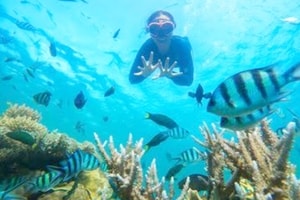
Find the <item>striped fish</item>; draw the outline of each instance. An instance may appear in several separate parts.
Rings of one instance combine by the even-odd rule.
[[[27,180],[27,178],[25,177],[14,177],[12,178],[3,180],[0,184],[0,199],[3,200],[13,200],[13,199],[17,200],[22,199],[26,199],[16,194],[12,193],[12,191],[16,189],[20,186],[24,184]]]
[[[48,106],[52,94],[50,92],[46,91],[44,92],[38,93],[33,96],[34,101],[39,104],[41,104],[45,106]]]
[[[287,93],[282,91],[282,87],[291,82],[295,81],[300,80],[300,63],[298,63],[282,74],[278,74],[273,66],[269,66],[262,68],[244,71],[236,74],[230,77],[223,82],[216,88],[211,97],[207,107],[207,111],[215,114],[220,116],[231,117],[248,114],[259,108],[266,106],[281,100],[288,95]]]
[[[37,30],[34,26],[27,22],[17,20],[16,19],[14,23],[17,24],[15,25],[21,29],[29,31],[35,31]]]
[[[29,183],[31,184],[31,187],[30,191],[34,193],[39,192],[46,192],[52,189],[60,183],[61,183],[63,179],[63,175],[60,171],[54,170],[52,170],[42,175],[32,179]]]
[[[221,127],[230,129],[236,131],[238,131],[250,128],[254,126],[264,118],[270,115],[275,111],[269,107],[271,106],[266,106],[252,112],[252,113],[244,115],[233,117],[221,117],[220,124]]]
[[[169,155],[169,159],[173,160],[177,160],[178,162],[176,163],[190,163],[199,161],[204,159],[204,157],[202,153],[197,149],[194,147],[189,149],[188,149],[180,153],[178,157],[173,157],[173,158],[170,156]]]
[[[87,153],[79,149],[78,149],[67,159],[60,162],[58,166],[48,166],[48,169],[53,170],[57,170],[63,173],[63,181],[67,181],[74,177],[76,177],[81,171],[86,170],[92,170],[97,168],[100,167],[100,163],[97,158],[93,155],[89,153]]]
[[[175,139],[180,139],[185,138],[191,133],[185,129],[178,126],[177,127],[170,129],[167,131],[169,135],[169,137],[171,137]]]

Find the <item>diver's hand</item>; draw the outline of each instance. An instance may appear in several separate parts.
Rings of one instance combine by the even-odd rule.
[[[160,73],[156,76],[155,76],[151,79],[158,79],[158,78],[166,76],[166,77],[170,78],[178,76],[184,73],[180,72],[173,72],[173,68],[177,65],[177,61],[173,61],[175,62],[169,67],[169,59],[170,61],[169,57],[167,57],[165,62],[165,66],[162,66],[162,64],[161,60],[158,61],[159,65],[158,66],[160,70]]]
[[[147,62],[144,56],[141,57],[143,63],[143,67],[139,66],[137,67],[142,71],[134,73],[134,75],[139,76],[143,75],[141,76],[148,77],[159,65],[159,63],[158,63],[154,65],[152,64],[153,62],[153,51],[150,52],[149,60]]]

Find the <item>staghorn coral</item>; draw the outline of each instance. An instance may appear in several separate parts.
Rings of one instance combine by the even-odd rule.
[[[125,200],[129,199],[134,200],[164,200],[173,199],[174,195],[174,181],[172,177],[169,187],[169,193],[164,188],[165,184],[164,177],[160,182],[157,175],[157,171],[155,162],[155,158],[151,164],[145,175],[143,173],[140,160],[144,152],[142,147],[142,139],[134,144],[133,145],[132,136],[130,133],[126,146],[120,145],[120,150],[118,151],[115,147],[112,136],[109,138],[108,147],[109,153],[105,150],[106,142],[102,143],[98,135],[95,133],[94,135],[101,158],[107,163],[108,167],[108,176],[111,185],[118,197]],[[189,187],[186,187],[182,192],[178,200],[189,199],[186,193]]]
[[[293,165],[288,162],[288,156],[291,149],[294,137],[296,132],[294,124],[290,123],[287,128],[284,135],[280,138],[271,130],[267,121],[262,121],[261,126],[250,130],[240,132],[236,132],[238,141],[228,140],[222,137],[223,133],[218,131],[216,127],[212,126],[211,132],[206,124],[199,129],[207,141],[203,142],[198,139],[193,137],[196,142],[209,150],[207,156],[208,174],[212,183],[211,199],[215,199],[219,200],[226,199],[233,199],[238,196],[241,199],[267,199],[267,198],[284,200],[285,199],[295,199],[294,196],[299,197],[299,181],[290,178],[294,176]],[[232,172],[229,180],[225,182],[224,172],[227,168]]]

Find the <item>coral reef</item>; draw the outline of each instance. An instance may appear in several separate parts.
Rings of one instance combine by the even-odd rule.
[[[240,198],[241,199],[278,199],[282,200],[287,199],[300,199],[299,192],[300,185],[294,176],[294,166],[288,161],[289,155],[296,132],[294,123],[288,124],[284,135],[280,138],[270,129],[268,121],[262,121],[260,126],[250,130],[240,132],[236,132],[238,141],[228,140],[222,137],[222,131],[218,131],[214,125],[211,132],[206,124],[199,129],[207,141],[203,142],[194,137],[195,141],[208,150],[207,157],[207,162],[208,174],[212,183],[212,189],[210,192],[211,199],[216,199],[220,200]],[[227,180],[223,177],[227,168],[231,171],[231,177]]]
[[[49,131],[40,123],[41,117],[39,113],[24,105],[11,105],[0,118],[0,179],[11,177],[21,177],[19,185],[12,192],[20,194],[26,199],[44,200],[48,199],[89,200],[107,199],[136,200],[169,200],[173,199],[182,200],[235,200],[239,199],[270,200],[300,199],[300,183],[295,176],[294,167],[288,160],[290,152],[297,129],[294,122],[289,123],[280,137],[270,129],[268,121],[262,121],[260,126],[246,131],[237,132],[233,139],[226,139],[223,134],[223,130],[218,130],[213,124],[211,129],[205,124],[199,129],[205,138],[204,142],[194,136],[193,137],[196,142],[206,149],[204,154],[207,165],[207,173],[209,180],[209,187],[205,193],[190,189],[191,179],[187,178],[182,190],[176,199],[173,176],[168,182],[158,177],[155,158],[146,172],[142,170],[141,159],[144,154],[143,139],[134,142],[131,133],[125,146],[115,147],[112,135],[108,141],[102,142],[95,132],[96,146],[89,142],[79,143],[65,134],[54,131]],[[64,160],[67,155],[75,151],[77,148],[93,154],[96,160],[105,165],[107,169],[101,167],[91,171],[82,171],[71,179],[63,181],[46,192],[42,191],[37,194],[26,194],[26,186],[23,182],[22,177],[39,177],[47,171],[46,166]],[[1,198],[5,198],[4,193],[0,188]]]
[[[174,182],[173,178],[170,179],[168,192],[164,187],[166,185],[163,177],[160,182],[158,177],[156,168],[155,159],[153,159],[151,165],[145,174],[143,173],[140,160],[144,152],[142,143],[142,139],[133,144],[131,133],[125,147],[121,145],[119,152],[115,147],[113,140],[113,137],[110,137],[108,144],[109,153],[105,150],[106,142],[102,143],[98,135],[94,133],[95,138],[101,158],[107,163],[108,167],[108,176],[111,185],[118,198],[122,199],[141,200],[162,200],[173,199],[174,195]],[[180,196],[176,199],[181,200],[185,199],[188,195],[188,187],[185,187]]]
[[[9,108],[0,117],[0,178],[5,177],[9,177],[10,175],[21,174],[25,174],[32,169],[39,170],[44,170],[45,166],[48,164],[54,163],[64,159],[69,154],[79,148],[83,150],[91,153],[95,152],[95,148],[93,144],[88,142],[82,144],[62,133],[59,133],[55,131],[49,132],[45,126],[40,123],[41,117],[38,112],[24,105],[9,104]],[[28,143],[28,141],[33,141],[33,144]]]

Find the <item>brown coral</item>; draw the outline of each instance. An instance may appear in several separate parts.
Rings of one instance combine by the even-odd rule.
[[[205,143],[194,137],[195,141],[209,150],[208,157],[208,173],[211,178],[213,188],[211,194],[213,199],[228,199],[229,197],[238,196],[245,199],[248,194],[241,192],[243,188],[240,184],[242,180],[247,180],[251,183],[247,186],[249,190],[254,189],[253,199],[265,199],[272,196],[273,199],[292,199],[290,194],[297,194],[293,191],[298,187],[292,187],[290,183],[290,178],[293,173],[293,167],[288,161],[288,155],[291,149],[294,136],[295,136],[295,130],[294,126],[290,126],[285,133],[283,137],[278,138],[274,132],[270,129],[267,121],[263,121],[260,128],[258,127],[247,131],[237,132],[237,142],[223,138],[221,134],[214,125],[212,133],[206,125],[201,127],[201,131],[207,141]],[[230,169],[232,173],[231,178],[225,182],[224,175],[225,169]]]

